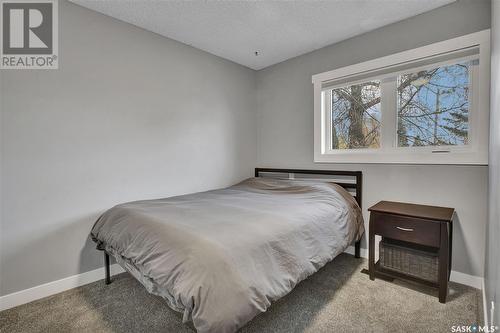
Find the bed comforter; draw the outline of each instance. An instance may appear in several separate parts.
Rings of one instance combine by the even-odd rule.
[[[332,183],[297,180],[281,180],[261,178],[250,178],[236,185],[223,189],[163,199],[132,202],[118,205],[105,212],[94,225],[90,235],[101,250],[105,250],[116,258],[117,262],[138,279],[150,293],[163,297],[171,308],[183,313],[183,321],[191,321],[198,332],[234,332],[258,314],[265,311],[271,303],[289,293],[297,283],[311,275],[343,251],[354,241],[359,239],[364,231],[361,211],[353,197],[342,188]]]

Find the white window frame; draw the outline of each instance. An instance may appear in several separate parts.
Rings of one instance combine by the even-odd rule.
[[[490,82],[490,29],[478,32],[368,61],[311,76],[314,87],[314,162],[323,163],[379,163],[412,164],[457,164],[488,165],[489,107]],[[381,125],[381,148],[343,149],[330,149],[330,131],[331,117],[328,100],[322,92],[322,84],[328,81],[385,68],[471,47],[479,47],[479,65],[472,69],[469,111],[469,143],[465,146],[451,146],[397,147],[397,123],[396,92],[394,88],[394,96],[382,94],[381,103],[382,118]],[[451,61],[425,65],[426,68],[438,67]],[[386,75],[363,79],[362,81],[376,80]],[[382,81],[381,85],[390,84],[395,85],[394,81],[388,82]],[[393,76],[399,73],[395,72],[387,75]],[[357,81],[353,81],[346,84],[349,85]]]

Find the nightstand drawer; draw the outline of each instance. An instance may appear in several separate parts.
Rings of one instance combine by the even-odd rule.
[[[416,218],[411,218],[397,215],[383,214],[372,212],[374,220],[374,232],[384,237],[435,247],[440,247],[440,223],[435,221]]]

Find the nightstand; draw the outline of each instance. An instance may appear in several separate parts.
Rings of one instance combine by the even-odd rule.
[[[370,213],[369,232],[369,271],[370,279],[374,280],[377,275],[383,277],[404,279],[425,284],[439,289],[439,302],[445,303],[448,291],[448,283],[451,270],[452,242],[452,220],[454,212],[453,208],[430,206],[386,201],[382,201],[368,209]],[[385,255],[383,264],[379,261],[375,264],[375,234],[382,237],[381,249]]]

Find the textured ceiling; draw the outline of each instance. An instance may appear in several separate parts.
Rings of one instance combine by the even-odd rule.
[[[72,0],[72,2],[200,49],[254,69],[260,69],[308,52],[433,9],[452,2],[455,0],[347,0],[313,1],[179,1],[154,0]]]

